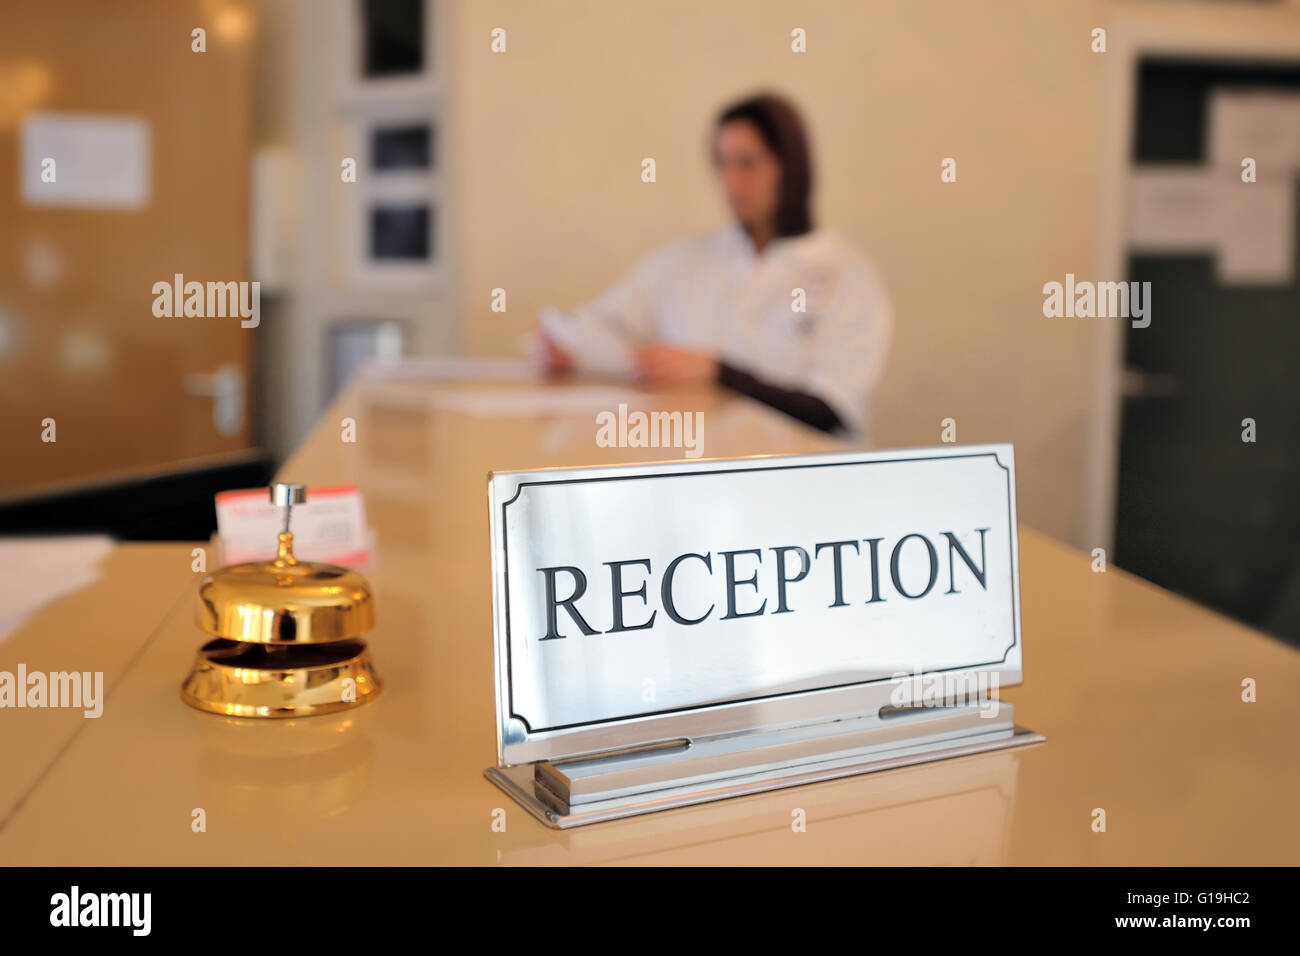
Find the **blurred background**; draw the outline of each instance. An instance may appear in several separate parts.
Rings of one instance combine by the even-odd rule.
[[[1014,441],[1022,522],[1235,617],[1300,643],[1300,290],[1296,275],[1296,176],[1300,166],[1300,3],[1277,0],[1025,0],[1021,2],[590,0],[4,0],[0,31],[0,533],[98,531],[129,539],[203,539],[212,531],[212,492],[264,483],[358,366],[371,357],[518,355],[540,307],[588,301],[658,243],[727,221],[707,160],[707,133],[720,105],[759,89],[792,98],[812,127],[818,219],[874,259],[895,307],[894,342],[875,407],[873,439],[881,447],[937,444],[946,418],[961,442]],[[1138,330],[1122,319],[1045,318],[1043,285],[1066,278],[1152,282],[1152,325]],[[155,317],[153,285],[174,278],[260,282],[260,324]],[[58,199],[40,188],[40,161],[60,149]],[[657,160],[654,189],[638,178],[643,157]],[[1257,160],[1258,182],[1241,183],[1244,156]],[[956,158],[957,182],[940,182],[940,162]],[[492,311],[493,289],[508,290],[507,312]],[[46,419],[57,421],[59,442],[41,441]],[[806,53],[792,52],[792,30],[806,35]],[[356,160],[356,182],[344,182],[345,159]]]

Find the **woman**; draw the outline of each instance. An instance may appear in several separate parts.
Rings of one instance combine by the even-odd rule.
[[[689,385],[715,382],[754,398],[824,431],[865,435],[871,398],[882,370],[892,325],[887,300],[870,265],[835,236],[814,228],[810,211],[812,168],[803,123],[793,106],[775,95],[760,95],[725,108],[715,124],[712,147],[714,168],[737,223],[711,234],[681,239],[650,254],[604,295],[565,318],[545,315],[541,335],[545,367],[556,375],[577,368],[616,370],[620,363],[610,359],[612,343],[622,343],[629,373],[644,383]]]

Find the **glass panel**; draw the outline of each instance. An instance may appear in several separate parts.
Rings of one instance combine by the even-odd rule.
[[[368,78],[385,77],[422,72],[425,67],[424,34],[424,0],[362,0],[361,7],[363,34],[363,75]]]
[[[371,166],[375,170],[426,169],[432,167],[433,130],[429,123],[379,127],[373,130],[371,136]]]

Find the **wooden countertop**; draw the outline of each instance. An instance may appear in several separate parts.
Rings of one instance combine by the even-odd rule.
[[[1025,684],[1004,691],[1022,724],[1047,735],[1048,743],[773,792],[562,832],[546,829],[481,776],[495,756],[486,473],[494,469],[647,461],[682,455],[680,450],[599,448],[594,415],[620,398],[609,386],[407,382],[357,384],[333,405],[281,474],[287,480],[360,485],[379,546],[373,571],[379,621],[369,640],[387,690],[374,704],[343,714],[289,721],[242,721],[197,713],[182,705],[177,691],[204,636],[192,624],[190,545],[119,546],[95,585],[44,610],[0,644],[0,669],[104,669],[108,697],[99,720],[66,711],[0,711],[0,862],[19,864],[538,864],[542,863],[761,864],[1290,864],[1300,857],[1300,828],[1293,811],[1300,788],[1300,653],[1115,569],[1093,574],[1090,557],[1020,528]],[[709,393],[622,396],[633,408],[704,408],[706,456],[814,452],[836,447],[830,440],[744,399]],[[1240,699],[1246,677],[1258,682],[1258,703]],[[791,832],[794,808],[807,811],[807,832]],[[356,443],[342,441],[343,418],[356,420]],[[1106,810],[1107,832],[1093,832],[1093,808]],[[206,833],[190,829],[196,807],[206,813]],[[506,811],[506,832],[492,828],[495,809]]]

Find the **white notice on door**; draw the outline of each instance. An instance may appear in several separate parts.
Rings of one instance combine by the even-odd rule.
[[[1293,184],[1289,178],[1281,181],[1227,184],[1222,187],[1218,202],[1220,249],[1216,264],[1216,276],[1224,285],[1260,285],[1289,286],[1295,281],[1294,226],[1295,202]]]
[[[1212,166],[1240,170],[1243,158],[1255,159],[1259,181],[1279,181],[1287,179],[1300,167],[1300,94],[1291,92],[1217,89],[1209,96],[1209,160]]]

